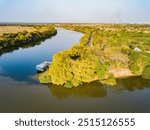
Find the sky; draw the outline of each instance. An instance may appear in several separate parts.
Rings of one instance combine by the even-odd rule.
[[[0,0],[0,22],[32,22],[61,23],[142,23],[147,22],[145,23],[150,23],[150,0]]]

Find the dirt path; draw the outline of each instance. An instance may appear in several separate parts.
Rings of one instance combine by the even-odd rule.
[[[92,38],[93,32],[91,32],[89,39],[87,44],[90,46],[92,46]]]

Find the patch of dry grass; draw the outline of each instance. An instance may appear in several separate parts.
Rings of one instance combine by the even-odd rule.
[[[15,33],[25,31],[25,30],[29,32],[36,31],[36,29],[32,27],[28,27],[16,26],[0,26],[0,35],[3,33]]]

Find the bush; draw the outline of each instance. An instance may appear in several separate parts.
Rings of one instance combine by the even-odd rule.
[[[84,35],[80,40],[80,45],[84,46],[88,45],[89,40],[90,36],[90,34],[88,33]]]
[[[51,77],[48,73],[48,71],[46,71],[42,73],[36,77],[40,82],[40,83],[44,83],[42,84],[47,83],[53,83],[51,81]]]
[[[150,65],[146,66],[143,72],[142,77],[142,78],[146,79],[150,79]]]
[[[99,62],[97,63],[96,64],[96,72],[100,80],[107,78],[109,65],[110,64],[106,63],[103,64]]]
[[[109,78],[102,80],[99,81],[103,84],[105,84],[110,86],[114,86],[118,83],[116,83],[116,79],[111,75]]]
[[[129,55],[130,61],[129,65],[130,63],[130,68],[134,74],[136,74],[141,75],[144,69],[147,65],[150,65],[150,57],[149,59],[150,55],[150,54],[141,52],[132,52],[130,56]]]

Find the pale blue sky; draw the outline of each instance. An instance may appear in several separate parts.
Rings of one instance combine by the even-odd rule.
[[[116,22],[120,22],[124,23],[133,22],[141,23],[146,22],[150,22],[150,0],[0,0],[0,22],[88,22],[105,23]]]

